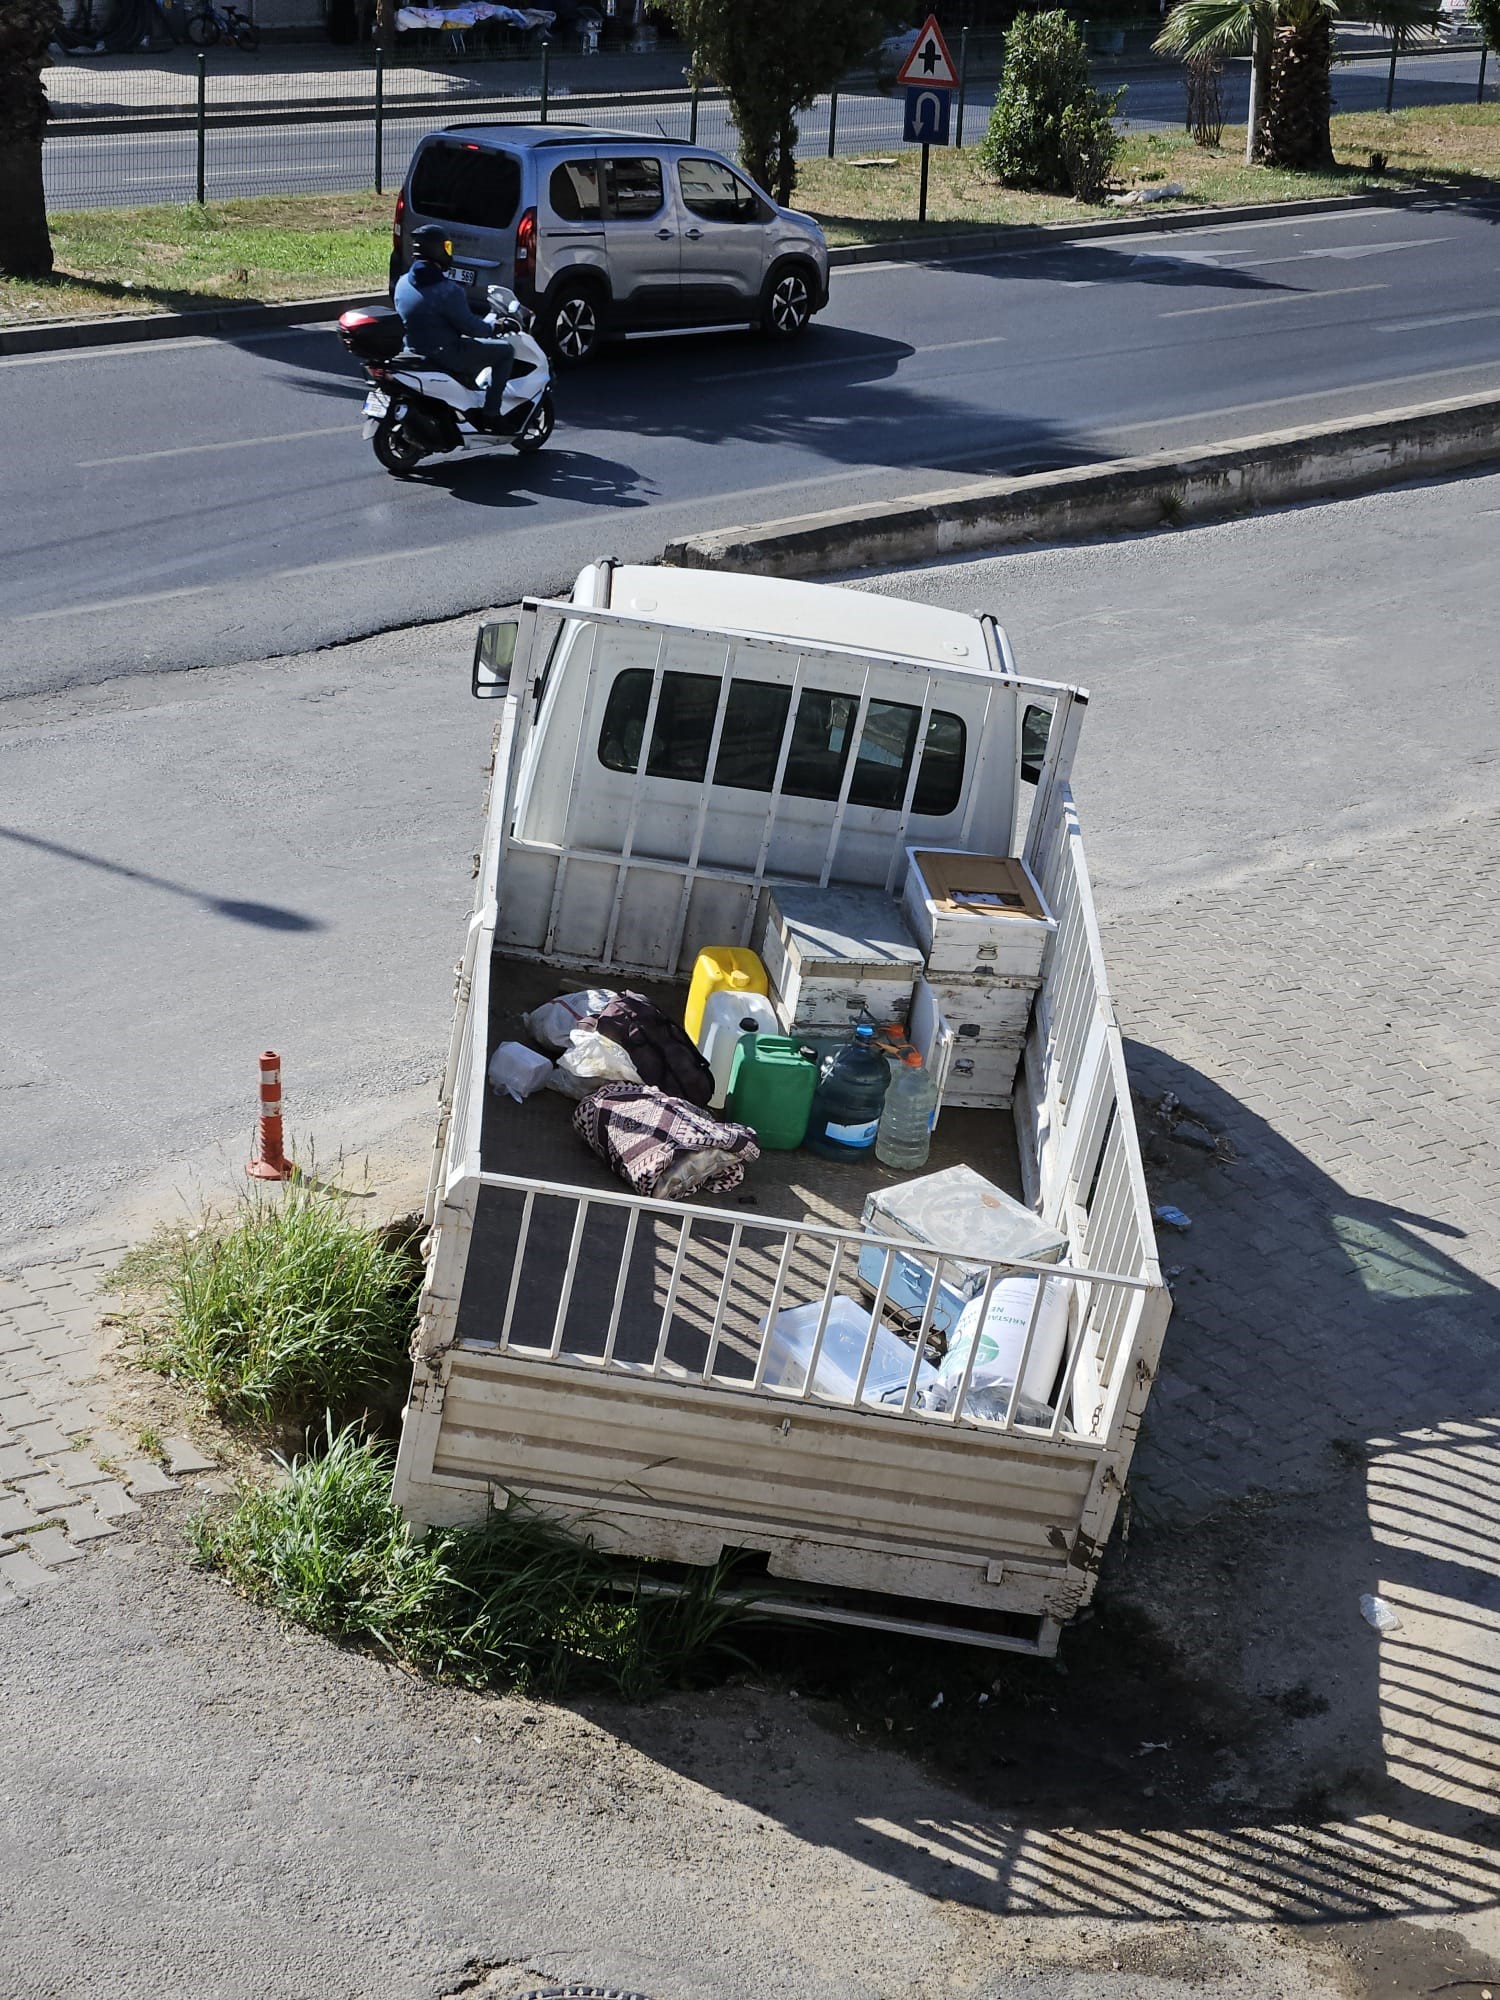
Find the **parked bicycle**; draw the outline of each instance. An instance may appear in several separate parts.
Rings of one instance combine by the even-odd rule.
[[[215,4],[215,0],[204,0],[202,7],[190,15],[187,22],[187,37],[197,48],[207,48],[215,45],[223,38],[244,52],[254,52],[260,45],[260,31],[253,21],[232,4]]]

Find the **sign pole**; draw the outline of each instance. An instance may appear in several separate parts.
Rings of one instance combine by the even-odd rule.
[[[930,145],[924,141],[921,147],[919,206],[918,223],[925,226],[927,218]]]

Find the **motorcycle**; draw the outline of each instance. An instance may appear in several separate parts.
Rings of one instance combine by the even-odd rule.
[[[482,418],[490,370],[483,369],[474,388],[404,349],[400,315],[388,308],[350,310],[339,317],[338,330],[345,348],[361,362],[371,386],[364,403],[364,436],[371,441],[378,461],[395,476],[406,476],[426,457],[464,448],[465,434],[497,437],[524,454],[539,450],[551,435],[555,420],[549,359],[530,331],[531,318],[511,291],[499,286],[488,288],[488,324],[511,340],[515,357],[497,421]]]

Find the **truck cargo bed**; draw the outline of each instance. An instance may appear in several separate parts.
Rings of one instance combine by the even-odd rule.
[[[588,1210],[575,1255],[576,1202],[536,1197],[528,1219],[527,1258],[515,1304],[512,1338],[550,1345],[569,1263],[575,1271],[559,1352],[596,1358],[602,1350],[628,1217],[604,1205]],[[845,1164],[799,1151],[763,1151],[737,1190],[706,1205],[745,1211],[740,1260],[762,1261],[773,1274],[782,1239],[778,1232],[757,1247],[756,1218],[858,1229],[866,1194],[912,1177],[885,1169],[875,1159]],[[484,1171],[603,1193],[620,1193],[625,1186],[573,1131],[574,1101],[547,1089],[520,1103],[489,1089],[480,1132]],[[497,1312],[511,1285],[525,1197],[513,1190],[483,1187],[479,1195],[455,1330],[459,1344],[485,1346],[495,1341]],[[640,1227],[627,1275],[614,1352],[622,1361],[651,1363],[679,1236],[671,1220],[660,1219]],[[703,1221],[694,1230],[692,1264],[678,1284],[667,1361],[691,1371],[701,1368],[721,1305],[716,1286],[717,1251],[727,1252],[731,1226]],[[1011,1194],[1021,1196],[1015,1127],[1008,1112],[948,1111],[941,1117],[926,1172],[965,1163]],[[487,1048],[525,1036],[522,1015],[577,982],[548,967],[496,953],[493,960]],[[720,1328],[722,1368],[753,1374],[758,1319],[732,1299]],[[783,1298],[788,1307],[822,1295],[828,1263],[804,1254],[791,1267]],[[678,1019],[687,995],[680,985],[639,981],[633,985]],[[849,1290],[854,1282],[851,1259],[840,1285]]]

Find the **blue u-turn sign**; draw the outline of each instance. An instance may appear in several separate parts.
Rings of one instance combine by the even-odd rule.
[[[918,85],[907,87],[905,102],[905,121],[903,137],[906,143],[917,144],[947,145],[949,141],[951,94],[949,89]]]

